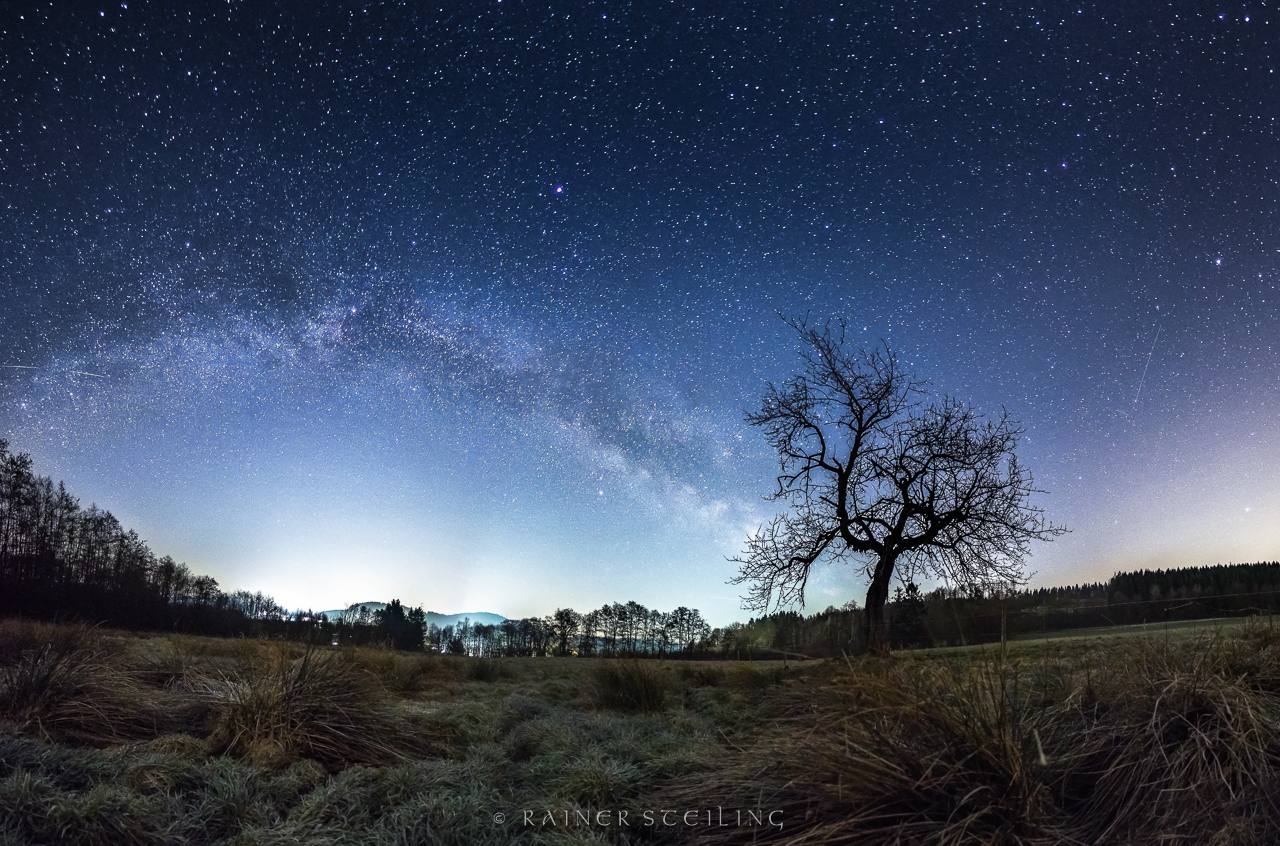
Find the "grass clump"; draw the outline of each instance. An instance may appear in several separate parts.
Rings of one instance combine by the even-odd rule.
[[[1113,641],[1100,653],[1011,661],[1003,653],[920,657],[907,654],[853,664],[801,686],[785,685],[766,692],[761,713],[772,715],[765,729],[746,739],[735,738],[711,764],[665,788],[663,801],[668,805],[763,804],[786,818],[786,829],[709,832],[710,840],[764,839],[784,843],[1156,844],[1170,842],[1266,844],[1280,841],[1280,697],[1272,691],[1280,672],[1269,634],[1245,631],[1242,635]]]
[[[1143,639],[1127,650],[1125,680],[1114,680],[1091,701],[1082,698],[1075,737],[1077,766],[1063,775],[1064,801],[1073,805],[1085,837],[1096,842],[1154,839],[1171,830],[1200,843],[1273,843],[1280,839],[1280,811],[1275,798],[1280,787],[1280,699],[1258,680],[1273,680],[1276,667],[1259,667],[1239,650],[1242,640],[1216,638],[1190,645]],[[1253,664],[1257,675],[1239,672],[1241,663]]]
[[[670,688],[670,682],[665,668],[655,662],[631,659],[604,662],[598,665],[592,675],[591,691],[594,702],[601,707],[625,711],[661,711]]]
[[[82,626],[74,627],[28,626],[29,632],[10,624],[5,627],[3,647],[0,651],[0,719],[18,731],[48,740],[99,745],[153,735],[162,727],[163,719],[155,698],[144,694],[133,674],[115,658],[91,629]],[[43,639],[39,636],[42,629],[47,631]]]
[[[373,678],[340,653],[308,650],[295,659],[285,649],[268,649],[263,659],[237,678],[223,680],[210,691],[214,699],[215,722],[209,741],[213,752],[243,757],[260,765],[281,766],[303,756],[335,770],[356,763],[387,763],[404,759],[417,745],[407,725],[394,714]]]
[[[1054,841],[1056,821],[1049,794],[1038,773],[1033,724],[1013,696],[1006,676],[987,668],[933,666],[868,668],[821,691],[821,699],[801,701],[779,690],[774,707],[783,715],[748,748],[731,745],[711,769],[674,785],[663,801],[689,807],[731,805],[779,812],[786,825],[779,829],[734,828],[712,834],[712,840],[767,839],[782,842],[884,844],[915,843],[962,844],[1015,844]]]
[[[682,682],[689,687],[716,687],[721,685],[725,682],[726,674],[722,665],[703,662],[685,662],[679,666],[677,673]]]
[[[429,675],[434,663],[425,656],[407,654],[391,650],[362,647],[352,647],[343,650],[353,664],[375,677],[389,693],[404,696],[410,696],[421,692],[431,686],[432,681]]]
[[[512,674],[508,668],[501,659],[484,656],[461,659],[465,662],[464,676],[471,680],[481,682],[493,682],[505,679],[511,678]]]
[[[781,684],[786,677],[787,673],[785,666],[774,663],[762,663],[751,662],[736,665],[727,675],[728,681],[732,686],[744,689],[763,690]]]

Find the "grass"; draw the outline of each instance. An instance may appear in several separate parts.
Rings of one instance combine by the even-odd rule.
[[[1012,643],[1038,640],[1087,639],[1099,639],[1120,636],[1162,636],[1166,633],[1184,634],[1188,630],[1199,630],[1218,631],[1248,625],[1256,625],[1258,618],[1244,617],[1225,617],[1187,620],[1164,621],[1075,629],[1022,633],[1009,638]]]
[[[261,657],[238,675],[213,679],[202,689],[213,702],[214,724],[208,740],[214,753],[244,757],[263,766],[282,766],[304,757],[336,770],[353,763],[376,764],[406,760],[422,747],[410,726],[397,716],[372,674],[342,652],[308,649],[299,654],[287,645],[264,646]]]
[[[615,661],[592,659],[458,659],[367,649],[328,649],[273,643],[134,636],[83,629],[0,622],[0,844],[85,843],[160,844],[624,843],[1119,844],[1280,842],[1280,629],[1257,621],[1244,626],[1092,640],[1048,640],[994,649],[899,653],[890,657],[785,664]]]
[[[1280,833],[1280,814],[1274,803],[1280,754],[1280,701],[1274,691],[1275,664],[1242,650],[1242,639],[1223,636],[1191,646],[1142,639],[1125,652],[1126,679],[1111,678],[1097,697],[1106,708],[1077,709],[1081,767],[1065,776],[1086,782],[1083,795],[1073,795],[1085,834],[1098,840],[1147,836],[1174,830],[1194,835],[1201,842],[1274,842]]]
[[[671,686],[666,667],[655,661],[643,661],[636,658],[603,662],[597,665],[593,674],[593,698],[597,706],[625,711],[643,711],[650,712],[662,710]]]
[[[1041,651],[895,655],[849,663],[829,679],[782,691],[771,701],[775,719],[751,742],[726,751],[702,777],[680,779],[664,792],[668,803],[690,807],[757,802],[782,811],[789,827],[776,831],[732,827],[709,833],[712,841],[774,840],[783,843],[1094,844],[1280,842],[1280,630],[1256,622],[1237,629],[1152,638],[1128,637],[1109,642],[1105,651],[1080,650],[1075,643],[1046,643]]]
[[[21,731],[49,740],[103,745],[153,734],[170,721],[161,698],[142,697],[137,672],[114,656],[107,643],[92,630],[83,626],[61,627],[6,621],[0,628],[0,719]]]

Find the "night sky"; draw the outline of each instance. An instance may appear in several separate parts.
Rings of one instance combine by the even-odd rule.
[[[769,514],[774,458],[741,413],[798,366],[796,339],[779,316],[846,319],[852,344],[888,343],[932,387],[1024,422],[1019,455],[1034,473],[1048,518],[1073,530],[1029,559],[1033,586],[1107,580],[1116,570],[1280,559],[1280,78],[1280,14],[1266,5],[1048,4],[550,2],[382,3],[116,3],[5,3],[0,24],[0,435],[82,499],[109,509],[150,544],[232,589],[263,590],[288,607],[328,608],[394,597],[444,613],[486,610],[513,617],[634,599],[652,608],[698,607],[713,625],[743,618],[729,557]],[[866,585],[848,568],[829,568],[810,586],[808,612],[864,596]]]

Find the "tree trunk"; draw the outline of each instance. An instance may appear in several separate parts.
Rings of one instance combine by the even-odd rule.
[[[895,563],[894,559],[882,555],[877,563],[866,599],[866,611],[864,617],[864,627],[865,641],[870,652],[883,655],[889,653],[888,629],[885,614],[885,607],[889,592],[889,586]]]

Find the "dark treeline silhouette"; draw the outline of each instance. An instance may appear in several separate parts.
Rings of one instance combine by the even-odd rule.
[[[948,646],[994,642],[1005,636],[1111,626],[1280,613],[1280,561],[1119,572],[1109,582],[1002,592],[960,591],[941,588],[925,593],[912,583],[897,588],[887,607],[890,641],[895,648]],[[862,650],[861,610],[852,604],[806,617],[795,612],[781,612],[728,627],[719,640],[745,657],[791,654],[833,657]]]
[[[218,636],[259,636],[483,656],[586,655],[670,656],[703,654],[714,647],[719,633],[708,626],[697,610],[682,607],[666,614],[632,602],[608,605],[584,615],[566,608],[546,617],[506,621],[493,626],[466,621],[452,627],[427,626],[424,609],[406,607],[397,599],[378,611],[357,605],[333,620],[311,611],[286,611],[270,596],[245,591],[223,592],[214,578],[194,573],[168,556],[157,558],[135,531],[125,529],[112,514],[93,505],[86,509],[61,484],[35,474],[30,455],[9,453],[8,443],[0,438],[0,613],[44,620],[77,620],[135,630],[170,631]]]
[[[158,560],[134,531],[126,531],[112,514],[93,505],[84,510],[61,482],[55,487],[51,479],[34,474],[30,455],[9,453],[7,442],[0,440],[0,612],[49,619],[98,619],[129,628],[195,630],[229,634],[235,618],[274,611],[274,603],[246,595],[234,598],[222,592],[212,577],[196,575],[167,556]]]
[[[468,621],[452,626],[427,625],[424,609],[404,607],[397,599],[375,612],[358,606],[334,621],[309,611],[286,612],[271,596],[243,591],[223,592],[214,578],[194,573],[168,556],[157,558],[135,531],[126,530],[111,513],[92,505],[86,509],[61,484],[35,474],[30,455],[9,453],[7,442],[0,438],[0,614],[50,620],[76,620],[138,630],[174,631],[219,636],[260,636],[483,656],[615,656],[760,658],[851,654],[864,648],[862,611],[853,604],[807,616],[787,611],[713,630],[696,609],[654,610],[635,602],[609,604],[585,614],[566,608],[542,618],[510,620],[491,625]],[[1139,623],[1157,623],[1280,611],[1280,561],[1118,573],[1107,583],[989,593],[938,589],[923,594],[913,583],[896,589],[887,607],[890,641],[896,648],[974,644],[1020,634]]]
[[[388,643],[406,650],[423,646],[423,609],[405,609],[397,600],[377,613],[362,618],[331,621],[308,611],[288,613],[270,596],[245,591],[223,592],[213,577],[197,574],[168,556],[157,558],[135,531],[125,529],[112,514],[93,505],[86,509],[61,484],[35,474],[30,455],[9,453],[8,442],[0,438],[0,614],[50,620],[77,620],[137,630],[160,630],[219,636],[262,636],[362,644]]]
[[[606,605],[585,615],[570,609],[559,609],[547,617],[504,621],[496,624],[471,623],[468,619],[454,626],[429,626],[427,636],[427,648],[432,651],[477,656],[552,656],[705,657],[720,648],[722,631],[708,626],[698,610],[680,607],[668,613],[650,609],[634,601]]]

